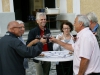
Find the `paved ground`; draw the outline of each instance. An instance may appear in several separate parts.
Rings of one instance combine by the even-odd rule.
[[[29,69],[26,70],[26,72],[27,74],[25,75],[36,75],[36,70],[34,64],[35,63],[31,60],[29,60]],[[55,63],[51,63],[51,67],[50,74],[48,75],[57,75],[56,72],[56,70],[51,70],[54,69],[55,69]]]

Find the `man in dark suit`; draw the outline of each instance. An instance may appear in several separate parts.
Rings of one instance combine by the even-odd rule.
[[[45,45],[46,41],[46,40],[41,38],[40,42],[38,42],[38,44],[36,46],[28,47],[21,42],[18,38],[20,35],[21,37],[21,28],[22,28],[20,24],[17,23],[19,22],[13,21],[9,23],[7,27],[8,28],[8,32],[0,39],[0,75],[25,75],[25,70],[23,66],[23,62],[24,58],[33,58],[37,56],[42,52],[42,47],[44,43]]]
[[[29,31],[28,38],[27,43],[26,41],[27,46],[29,46],[36,45],[39,40],[38,38],[41,37],[43,37],[51,34],[49,29],[47,28],[46,27],[46,13],[41,12],[37,12],[36,15],[36,21],[38,25],[34,28]],[[42,61],[38,61],[34,60],[36,68],[36,75],[49,75],[50,68],[51,64],[50,62]],[[53,51],[53,45],[52,47],[53,43],[49,41],[49,38],[46,38],[47,40],[46,44],[44,44],[43,49],[43,51]]]

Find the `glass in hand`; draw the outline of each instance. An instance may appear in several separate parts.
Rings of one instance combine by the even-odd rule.
[[[49,34],[46,34],[46,37],[49,39],[51,39],[52,36],[51,33],[47,33]]]
[[[43,37],[44,39],[51,39],[52,35],[49,33],[45,35],[43,35]],[[48,43],[52,42],[49,40]]]
[[[76,37],[76,35],[73,35],[73,37]]]
[[[40,35],[36,35],[36,39],[41,39],[41,36]]]

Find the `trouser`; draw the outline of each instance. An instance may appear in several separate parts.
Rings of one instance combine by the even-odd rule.
[[[40,61],[37,63],[35,63],[36,71],[36,75],[49,75],[50,68],[51,66],[51,62],[47,62],[43,61],[44,62]]]
[[[100,73],[90,73],[92,74],[87,74],[90,75],[100,75]]]
[[[57,75],[73,75],[73,61],[70,61],[66,62],[58,62],[60,63],[56,65],[56,67]]]

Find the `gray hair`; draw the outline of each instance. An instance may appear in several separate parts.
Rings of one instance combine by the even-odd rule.
[[[98,23],[98,20],[96,15],[94,14],[96,13],[91,12],[89,13],[86,14],[86,15],[90,21],[95,22],[93,23]]]
[[[20,20],[16,20],[17,23],[19,24],[23,23],[24,25],[24,22]]]
[[[89,27],[90,23],[88,18],[84,15],[77,15],[78,19],[78,22],[83,22],[83,26],[85,27]]]
[[[42,12],[37,12],[36,15],[36,20],[40,19],[40,16],[44,16],[46,19],[46,13]]]

